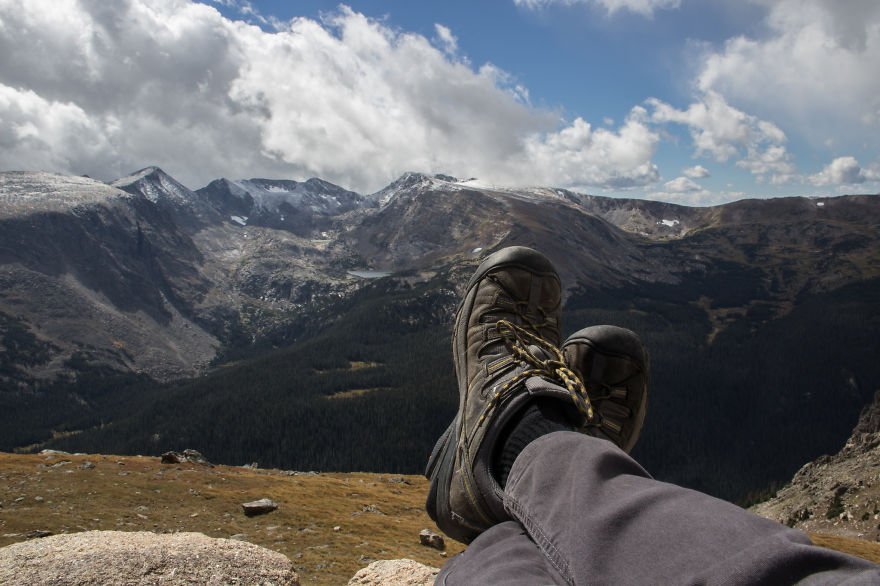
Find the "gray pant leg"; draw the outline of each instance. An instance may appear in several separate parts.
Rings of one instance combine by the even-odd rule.
[[[631,584],[880,584],[880,565],[812,545],[804,533],[752,514],[736,506],[701,493],[653,480],[637,463],[611,443],[571,432],[555,432],[530,443],[514,463],[505,491],[505,507],[545,557],[546,576],[557,583],[626,585]],[[440,576],[450,584],[517,583],[516,563],[504,578],[505,557],[496,554],[490,562],[476,554],[453,560]],[[479,536],[481,551],[503,546],[493,535],[504,523]],[[513,541],[526,539],[526,535],[503,534],[512,555],[526,546]]]
[[[508,521],[494,526],[475,539],[464,552],[447,561],[434,583],[438,585],[464,585],[485,586],[492,585],[517,586],[531,586],[550,585],[564,583],[562,576],[551,566],[549,561],[519,523],[514,521]]]

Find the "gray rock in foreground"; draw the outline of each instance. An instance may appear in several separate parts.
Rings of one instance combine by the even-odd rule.
[[[207,585],[244,584],[283,586],[299,585],[299,580],[287,556],[249,543],[225,539],[210,538],[200,533],[158,534],[147,532],[91,531],[81,533],[58,535],[37,540],[13,544],[0,549],[0,584],[11,586],[40,584],[65,585],[144,585],[165,585],[203,584]]]
[[[251,516],[265,514],[275,510],[279,507],[273,500],[266,498],[255,501],[244,503],[241,505],[246,516]]]
[[[186,449],[182,452],[171,451],[161,454],[161,462],[164,464],[171,464],[192,463],[212,466],[210,462],[198,451],[191,449]]]
[[[432,547],[441,551],[445,550],[445,541],[442,536],[433,532],[428,529],[423,529],[420,533],[420,544],[425,546]]]
[[[398,560],[380,560],[373,563],[357,572],[349,582],[347,586],[432,586],[440,569],[425,565],[409,559],[400,559]]]

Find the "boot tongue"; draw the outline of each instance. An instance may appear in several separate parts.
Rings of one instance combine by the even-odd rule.
[[[528,348],[529,353],[538,360],[543,361],[554,359],[555,357],[546,350],[535,344],[530,344]]]

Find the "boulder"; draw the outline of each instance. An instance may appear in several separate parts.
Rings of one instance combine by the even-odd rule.
[[[376,561],[357,572],[348,583],[349,586],[432,586],[440,569],[425,565],[409,559],[400,559],[398,560],[382,560]]]
[[[171,451],[161,454],[161,462],[167,464],[195,463],[196,464],[211,465],[209,461],[198,451],[191,449],[186,449],[182,452]]]
[[[445,541],[442,536],[433,532],[428,529],[423,529],[419,536],[421,545],[432,547],[441,551],[445,550]]]
[[[277,503],[267,498],[242,504],[243,512],[248,516],[254,516],[268,513],[277,509],[278,507]]]
[[[57,535],[15,544],[0,548],[0,584],[17,585],[33,584],[126,585],[169,585],[202,584],[210,585],[247,584],[299,585],[298,578],[289,559],[281,554],[246,542],[211,538],[199,533],[158,534],[146,532],[90,531],[81,533]]]

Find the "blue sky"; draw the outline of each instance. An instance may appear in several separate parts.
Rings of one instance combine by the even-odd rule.
[[[362,192],[377,190],[407,170],[477,177],[494,184],[560,186],[591,193],[657,199],[702,205],[749,197],[879,192],[880,179],[880,4],[871,0],[515,0],[422,2],[201,0],[119,0],[108,4],[81,0],[0,0],[0,169],[34,168],[112,178],[153,163],[195,188],[218,176],[321,177]]]

